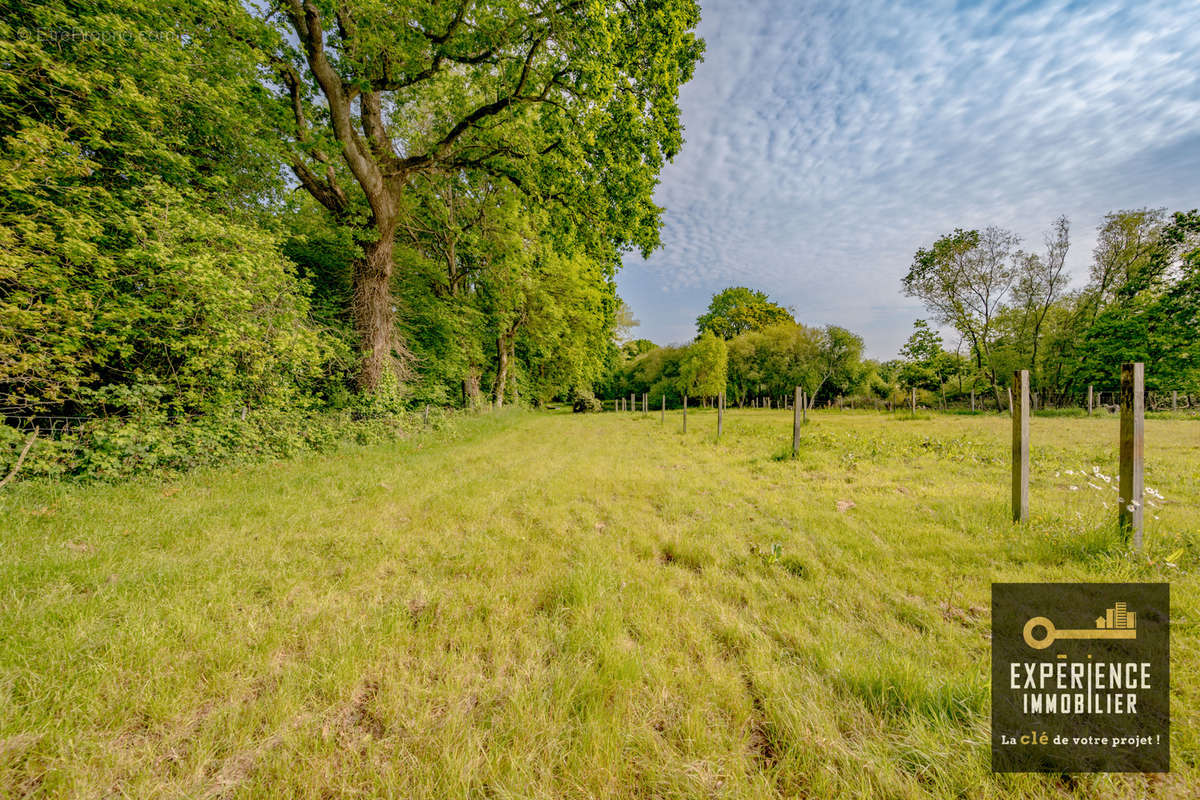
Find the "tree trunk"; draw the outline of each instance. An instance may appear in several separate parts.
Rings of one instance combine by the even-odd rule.
[[[358,381],[360,390],[369,393],[377,392],[389,369],[395,372],[395,361],[393,357],[394,335],[394,315],[390,284],[393,272],[394,228],[383,230],[376,241],[366,246],[364,256],[354,264],[353,318],[355,329],[362,346],[363,358],[359,368]]]
[[[480,370],[478,366],[472,365],[463,381],[464,408],[474,409],[477,405],[480,394]]]
[[[496,338],[497,354],[498,358],[496,378],[493,390],[493,401],[496,409],[502,408],[505,395],[509,364],[509,348],[506,336],[500,336]]]

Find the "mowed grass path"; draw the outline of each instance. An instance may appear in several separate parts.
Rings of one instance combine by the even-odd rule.
[[[1147,421],[1147,483],[1167,499],[1147,514],[1147,556],[1125,554],[1111,529],[1116,493],[1080,470],[1116,474],[1116,418],[1034,419],[1032,522],[1009,524],[1008,418],[823,412],[811,415],[799,459],[780,458],[790,447],[790,412],[729,411],[722,443],[713,443],[714,412],[691,412],[685,437],[677,411],[667,416],[506,413],[461,420],[453,430],[292,461],[119,486],[14,486],[0,493],[0,796],[143,797],[1010,797],[1190,797],[1200,776],[1200,421]],[[999,580],[1170,580],[1172,584],[1172,774],[1168,775],[995,776],[989,769],[989,583]]]

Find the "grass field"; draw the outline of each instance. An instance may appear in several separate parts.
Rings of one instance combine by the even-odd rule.
[[[510,412],[463,420],[445,432],[292,461],[116,486],[14,485],[0,493],[0,795],[20,797],[809,797],[1195,797],[1200,775],[1200,421],[1155,418],[1146,424],[1147,483],[1166,499],[1146,514],[1147,555],[1128,555],[1114,534],[1115,492],[1091,471],[1116,474],[1116,418],[1034,418],[1032,521],[1016,528],[1008,522],[1008,419],[992,415],[907,417],[833,411],[812,414],[798,459],[790,459],[790,412],[728,411],[723,441],[713,443],[714,412],[691,412],[685,437],[678,417]],[[992,580],[1171,580],[1172,584],[1172,773],[1165,775],[993,776],[989,766],[989,599]]]

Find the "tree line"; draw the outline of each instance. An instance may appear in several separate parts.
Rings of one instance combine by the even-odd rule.
[[[1024,249],[1016,233],[994,226],[979,230],[958,229],[917,250],[901,282],[904,293],[924,301],[933,321],[918,319],[898,358],[880,362],[864,358],[862,338],[840,326],[808,327],[796,321],[792,312],[759,291],[735,286],[718,293],[696,323],[701,336],[691,345],[660,348],[645,340],[626,342],[604,388],[617,396],[645,391],[672,399],[724,392],[737,405],[759,396],[786,400],[797,386],[804,389],[811,405],[841,398],[893,402],[914,388],[929,392],[942,404],[976,395],[998,409],[1007,408],[1006,394],[1015,370],[1030,369],[1032,388],[1042,404],[1070,406],[1082,401],[1090,385],[1107,392],[1118,388],[1121,362],[1145,362],[1147,389],[1200,394],[1200,211],[1168,213],[1165,209],[1135,209],[1108,213],[1100,223],[1086,282],[1073,289],[1065,263],[1070,247],[1070,223],[1064,216],[1054,221],[1039,252]],[[724,382],[694,383],[678,367],[702,351],[715,359],[722,349],[707,340],[724,342],[724,363],[714,363],[705,374],[724,375]],[[953,329],[958,338],[950,348],[937,327]]]
[[[38,0],[0,3],[0,410],[7,419],[118,416],[154,409],[169,418],[246,416],[264,408],[375,407],[545,400],[590,388],[609,369],[619,306],[613,277],[623,253],[657,248],[661,210],[651,200],[660,169],[683,144],[676,96],[702,54],[695,0],[582,3],[571,0],[426,0],[396,5],[353,0],[188,1],[108,0],[96,3]]]
[[[697,319],[698,337],[687,345],[658,347],[644,338],[626,342],[604,389],[615,397],[646,392],[655,398],[665,397],[670,404],[677,404],[686,396],[704,401],[725,392],[728,402],[743,406],[761,399],[779,403],[792,397],[795,387],[804,388],[810,407],[836,397],[882,391],[877,363],[863,358],[863,338],[841,326],[811,327],[796,322],[792,311],[769,299],[764,292],[743,287],[732,287],[716,294],[705,312]]]
[[[1086,284],[1072,289],[1064,264],[1070,245],[1070,224],[1061,216],[1046,234],[1041,252],[1025,251],[1015,233],[995,226],[979,230],[958,229],[919,249],[902,283],[904,292],[925,302],[935,322],[955,330],[960,338],[953,349],[945,348],[940,336],[924,321],[919,319],[895,369],[903,383],[930,389],[978,390],[989,395],[997,408],[1015,370],[1030,369],[1031,387],[1047,404],[1072,405],[1093,385],[1110,391],[1118,387],[1121,362],[1145,362],[1147,389],[1200,391],[1200,212],[1167,213],[1166,209],[1136,209],[1108,213],[1099,225]]]

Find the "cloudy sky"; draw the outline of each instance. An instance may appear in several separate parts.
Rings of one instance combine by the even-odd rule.
[[[1002,225],[1022,235],[1025,247],[1041,249],[1043,233],[1060,213],[1072,220],[1071,268],[1078,286],[1086,273],[1097,225],[1106,211],[1145,206],[1192,208],[1200,205],[1200,10],[1194,0],[1127,0],[1123,2],[892,2],[875,0],[702,0],[707,55],[680,98],[688,143],[664,173],[656,198],[666,210],[661,248],[648,261],[631,254],[619,276],[619,291],[642,324],[634,334],[662,343],[686,341],[714,291],[740,284],[765,290],[809,325],[842,324],[864,336],[869,356],[892,358],[924,310],[898,290],[915,249],[956,227]]]

